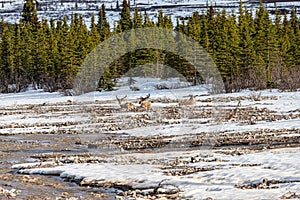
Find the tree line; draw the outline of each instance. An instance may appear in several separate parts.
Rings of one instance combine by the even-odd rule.
[[[210,53],[220,72],[227,92],[237,91],[247,88],[255,89],[278,88],[284,90],[294,90],[300,87],[300,20],[297,16],[295,7],[293,8],[288,19],[286,12],[282,18],[277,7],[273,17],[269,15],[268,11],[263,5],[260,1],[260,7],[255,12],[254,17],[251,10],[244,8],[240,2],[238,17],[233,11],[229,14],[224,10],[220,11],[215,9],[211,6],[207,11],[200,14],[196,12],[189,19],[186,24],[183,20],[176,28],[179,32],[183,32],[197,41]]]
[[[227,14],[225,10],[217,10],[212,6],[199,12],[194,12],[188,19],[180,20],[173,24],[171,18],[160,10],[155,21],[151,20],[147,12],[141,12],[136,8],[132,12],[127,0],[123,0],[120,13],[120,19],[111,27],[107,19],[105,6],[103,4],[96,17],[92,14],[90,28],[85,23],[82,15],[73,14],[69,23],[66,15],[62,20],[44,19],[39,20],[34,0],[26,0],[20,21],[12,25],[7,24],[3,18],[1,23],[0,56],[0,92],[20,92],[31,86],[51,92],[61,90],[71,89],[75,78],[86,56],[99,44],[115,34],[128,30],[146,27],[157,27],[175,30],[188,36],[198,42],[211,55],[221,74],[227,93],[247,88],[255,89],[278,88],[285,90],[294,90],[300,87],[300,20],[297,16],[295,8],[291,12],[290,17],[281,16],[277,9],[273,18],[269,14],[261,2],[259,7],[254,14],[240,3],[239,16],[232,12]],[[165,72],[161,72],[143,64],[150,63],[163,63],[170,66],[176,66],[177,71],[185,75],[187,79],[195,84],[201,83],[203,80],[190,64],[183,59],[171,53],[156,49],[141,49],[134,52],[129,52],[110,64],[104,74],[99,79],[99,87],[106,89],[113,89],[117,78],[129,70],[142,65],[143,76],[159,75],[163,77]]]

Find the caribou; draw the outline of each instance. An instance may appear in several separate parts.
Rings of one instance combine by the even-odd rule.
[[[150,94],[149,94],[145,97],[140,97],[139,99],[139,103],[141,107],[146,109],[147,111],[150,107],[151,109],[152,103],[149,101],[147,100],[150,98]]]
[[[128,109],[126,110],[131,110],[136,108],[134,104],[131,102],[124,102],[126,103],[122,102],[127,98],[127,95],[122,98],[119,98],[117,95],[116,98],[121,108]]]

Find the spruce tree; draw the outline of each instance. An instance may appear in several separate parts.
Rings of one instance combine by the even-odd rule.
[[[118,25],[122,26],[119,28],[123,31],[131,29],[133,27],[131,18],[130,13],[130,8],[128,4],[127,0],[123,0],[121,15],[121,17],[119,21],[121,23]]]
[[[274,87],[276,84],[273,77],[273,72],[278,62],[279,58],[279,48],[277,30],[269,16],[268,11],[266,10],[261,2],[255,18],[255,36],[254,38],[256,50],[256,70],[257,77],[255,78],[257,83],[257,88],[262,89],[269,87]]]
[[[236,20],[236,16],[232,10],[232,14],[228,17],[228,27],[228,52],[227,50],[228,56],[227,62],[230,72],[230,81],[237,90],[240,89],[241,71],[239,63],[239,56],[240,50],[239,45],[240,41],[239,30],[238,25]]]
[[[201,26],[200,17],[198,12],[194,12],[192,17],[190,18],[189,19],[187,25],[188,36],[195,40],[195,41],[200,42]]]
[[[19,24],[17,24],[15,25],[14,48],[14,66],[13,81],[15,84],[16,88],[16,92],[19,92],[27,86],[24,80],[24,75],[23,60],[23,56],[22,39],[21,32],[22,34],[22,19],[20,19]]]
[[[157,23],[156,25],[158,25],[156,26],[161,28],[164,27],[163,13],[161,8],[158,12]]]
[[[206,15],[203,10],[202,13],[201,26],[200,39],[200,43],[204,49],[208,52],[210,52],[210,42],[211,38],[209,36],[209,23],[207,15]]]
[[[246,87],[249,87],[248,83],[249,75],[252,71],[253,64],[255,57],[254,45],[252,36],[253,32],[253,21],[252,16],[248,10],[246,8],[245,10],[240,6],[238,26],[239,28],[239,34],[240,38],[239,43],[240,51],[238,55],[239,58],[240,74],[239,89]]]
[[[231,50],[229,42],[229,27],[229,22],[227,19],[226,12],[224,8],[221,14],[219,11],[215,19],[216,25],[215,34],[215,45],[216,49],[214,54],[212,55],[215,62],[221,74],[226,87],[227,91],[230,90],[229,86],[231,87],[232,82],[231,77],[231,63]]]
[[[110,26],[107,20],[106,15],[106,9],[104,4],[102,4],[101,9],[98,14],[98,19],[97,28],[100,35],[100,40],[103,41],[107,39],[110,35]]]
[[[292,10],[290,19],[291,31],[291,38],[290,36],[291,44],[290,55],[294,58],[294,62],[290,64],[293,66],[291,67],[299,67],[300,65],[300,27],[300,21],[297,17],[296,10],[295,6]]]
[[[60,73],[58,69],[59,61],[59,56],[57,40],[56,36],[56,29],[53,29],[54,23],[53,25],[50,21],[50,24],[52,24],[50,28],[51,29],[48,38],[48,45],[47,52],[48,56],[47,73],[46,79],[47,79],[45,84],[47,89],[49,92],[53,92],[60,88],[59,85],[60,85],[58,81],[60,80],[56,77],[60,77]]]
[[[35,45],[35,39],[33,35],[31,23],[28,23],[24,25],[22,33],[22,40],[23,58],[23,66],[26,76],[25,78],[26,82],[31,83],[35,82],[34,81],[33,79],[34,69],[33,70],[34,63],[34,58],[33,49],[35,48],[34,43]]]
[[[57,41],[58,58],[58,62],[55,70],[57,75],[56,78],[57,83],[58,87],[63,89],[68,87],[67,86],[69,81],[68,78],[68,67],[74,63],[75,57],[74,59],[75,53],[75,44],[74,40],[75,32],[75,23],[74,16],[73,14],[70,26],[68,25],[66,17],[65,17],[63,21],[59,20],[57,21],[56,30],[55,40]]]
[[[135,7],[134,12],[133,22],[133,26],[135,29],[138,28],[142,28],[143,24],[142,17],[141,13],[139,12],[137,7]]]
[[[35,52],[34,61],[34,67],[35,65],[34,72],[34,78],[36,83],[39,88],[44,88],[47,80],[47,70],[49,62],[48,54],[47,50],[49,46],[48,45],[48,38],[47,38],[50,34],[50,28],[48,22],[44,18],[41,27],[38,29],[37,34],[35,47],[36,47],[34,51]]]
[[[209,49],[207,49],[210,54],[213,55],[216,47],[215,46],[215,29],[216,31],[215,22],[215,11],[213,6],[211,5],[207,11],[206,15],[207,23],[207,35],[209,39],[209,42],[207,48]]]
[[[152,21],[151,20],[147,12],[145,10],[144,14],[143,27],[154,27],[155,25],[156,24]]]
[[[90,33],[91,43],[89,45],[91,50],[95,48],[100,42],[100,33],[98,31],[97,26],[95,22],[95,18],[94,13],[92,13],[91,20]]]
[[[66,61],[66,68],[65,73],[67,82],[66,87],[67,88],[72,87],[73,82],[75,77],[81,66],[84,60],[87,55],[91,50],[91,45],[90,45],[92,42],[89,30],[84,22],[83,17],[82,15],[74,15],[73,22],[70,26],[70,30],[69,30],[67,39],[68,43],[67,45],[68,49],[67,51],[69,56]]]
[[[9,89],[9,85],[13,83],[12,80],[14,69],[14,50],[13,41],[14,41],[13,37],[13,33],[9,28],[9,27],[5,25],[4,19],[2,17],[2,21],[1,26],[3,30],[1,37],[1,60],[0,71],[2,72],[1,83],[2,89],[1,87],[2,92],[10,92]]]
[[[23,7],[22,16],[23,20],[22,18],[23,23],[31,23],[33,27],[34,27],[38,26],[39,22],[37,14],[36,5],[36,1],[32,0],[25,0],[25,3]]]
[[[63,89],[67,89],[71,87],[73,82],[74,75],[78,66],[76,65],[78,64],[76,55],[77,39],[77,23],[78,17],[75,15],[72,21],[73,21],[70,25],[69,31],[67,33],[65,37],[65,44],[62,48],[62,52],[60,53],[62,61],[60,70],[61,70],[61,76],[62,80],[61,81],[62,87]]]
[[[255,62],[254,64],[255,68],[253,72],[253,79],[252,81],[255,87],[259,89],[265,89],[267,86],[267,74],[269,74],[268,62],[269,54],[268,44],[269,40],[268,35],[269,30],[269,25],[270,23],[267,10],[264,7],[262,1],[260,3],[260,7],[256,11],[256,15],[254,20],[255,22],[255,26],[254,45],[256,53]]]
[[[174,26],[173,25],[171,17],[172,16],[164,15],[163,19],[164,23],[164,28],[171,29],[173,29]]]

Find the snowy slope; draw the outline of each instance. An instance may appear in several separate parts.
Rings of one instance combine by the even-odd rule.
[[[135,5],[142,11],[146,9],[151,19],[156,19],[157,13],[159,9],[162,9],[164,13],[170,15],[175,25],[176,18],[184,18],[191,15],[195,11],[201,12],[202,10],[207,8],[207,5],[214,5],[218,9],[226,8],[229,14],[233,8],[238,13],[238,5],[239,1],[235,0],[210,1],[204,0],[162,0],[158,1],[150,0],[130,0],[131,5]],[[39,0],[39,6],[38,13],[41,18],[47,18],[62,19],[64,15],[67,15],[70,21],[71,14],[76,12],[82,14],[88,26],[90,23],[91,14],[98,12],[102,4],[106,5],[108,19],[112,27],[115,22],[119,19],[119,12],[121,11],[116,10],[116,1],[108,0],[79,1],[77,4],[76,1],[61,1]],[[0,5],[0,17],[4,17],[6,21],[13,23],[18,21],[23,5],[23,0],[11,0],[9,1],[2,1],[2,5]],[[299,8],[300,6],[300,2],[293,1],[291,2],[278,2],[277,5],[280,10],[288,12],[294,7]],[[259,3],[249,3],[247,0],[244,5],[251,9],[257,8]],[[265,5],[271,12],[275,7],[273,3],[265,4]],[[119,1],[119,2],[121,6],[121,1]]]

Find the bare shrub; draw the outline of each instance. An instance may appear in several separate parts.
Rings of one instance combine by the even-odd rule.
[[[261,101],[262,100],[261,93],[262,92],[257,93],[255,92],[251,92],[249,96],[250,99],[254,101]]]
[[[280,89],[282,91],[296,91],[299,87],[300,89],[300,67],[297,67],[286,71],[282,73],[281,79],[279,80],[278,89]]]
[[[256,69],[254,68],[249,70],[249,77],[248,88],[250,88],[258,90],[266,89],[267,87],[267,81],[266,70],[262,68],[263,69]]]
[[[130,86],[130,89],[133,91],[139,91],[140,89],[136,86]]]
[[[153,87],[155,87],[155,89],[160,90],[171,89],[175,89],[184,88],[190,86],[190,83],[187,83],[179,82],[177,83],[170,83],[172,84],[168,83],[169,84],[165,83],[157,84]]]

